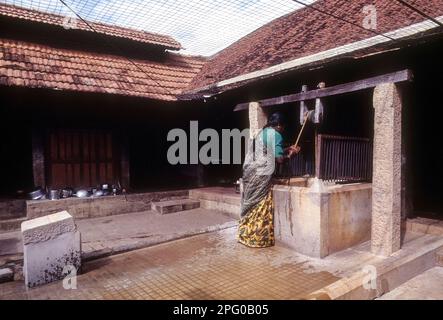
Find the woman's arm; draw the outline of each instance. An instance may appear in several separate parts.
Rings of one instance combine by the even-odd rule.
[[[278,157],[276,158],[276,162],[279,164],[283,164],[284,162],[288,160],[296,154],[298,154],[301,150],[302,149],[298,146],[291,146],[283,150],[288,154],[285,156]]]

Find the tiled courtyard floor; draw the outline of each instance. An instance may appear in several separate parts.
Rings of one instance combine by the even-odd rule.
[[[279,246],[265,249],[249,249],[235,242],[236,227],[217,232],[192,237],[89,262],[84,265],[83,273],[77,278],[77,290],[65,290],[60,282],[29,290],[25,290],[23,282],[13,282],[0,285],[0,299],[229,299],[300,299],[311,293],[339,279],[335,276],[325,271],[316,271],[305,265],[300,257],[294,257],[294,253],[290,250]]]

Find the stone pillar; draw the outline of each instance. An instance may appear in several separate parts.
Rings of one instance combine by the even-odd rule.
[[[81,265],[81,244],[80,233],[77,229],[72,216],[66,211],[26,221],[22,223],[21,228],[24,250],[24,262],[23,271],[25,278],[25,283],[27,287],[33,287],[59,280],[65,279],[68,274],[71,277],[76,275]]]
[[[398,89],[394,83],[381,84],[375,88],[373,101],[375,110],[374,121],[374,136],[373,173],[371,247],[373,253],[379,255],[388,256],[400,249],[401,243],[402,171],[402,107],[401,98]]]
[[[264,126],[266,125],[267,121],[267,117],[265,113],[258,102],[251,102],[249,105],[249,111],[250,135],[251,139],[255,137]]]
[[[35,187],[46,187],[45,174],[45,160],[44,151],[43,134],[38,130],[33,130],[32,135],[32,152],[33,178]]]

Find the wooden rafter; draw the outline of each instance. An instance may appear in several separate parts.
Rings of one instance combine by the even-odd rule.
[[[314,90],[273,98],[261,100],[256,102],[260,103],[261,107],[266,107],[278,105],[295,102],[310,100],[359,91],[375,87],[380,84],[385,83],[398,83],[413,80],[413,74],[411,70],[406,69],[401,71],[391,73],[378,76],[357,81],[338,85],[321,89]],[[235,107],[234,111],[239,111],[249,109],[249,103],[241,103]]]

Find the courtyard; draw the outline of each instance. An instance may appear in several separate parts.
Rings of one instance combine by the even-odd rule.
[[[26,290],[22,282],[14,282],[0,285],[0,299],[100,299],[199,300],[246,300],[297,299],[307,298],[309,294],[339,279],[329,272],[317,271],[308,265],[306,258],[294,254],[288,249],[281,247],[251,250],[235,242],[235,227],[218,232],[196,236],[89,262],[82,267],[82,274],[77,277],[77,289],[65,290],[62,282],[56,282],[36,289]]]
[[[443,0],[224,0],[184,1],[100,0],[6,0],[0,1],[0,177],[0,300],[364,300],[443,299],[443,174],[440,123],[442,112],[440,95],[443,47]]]

